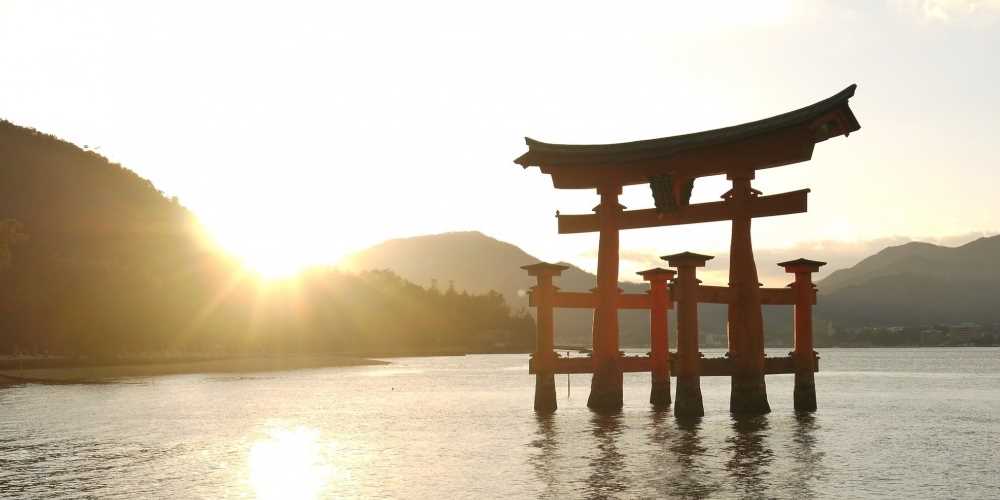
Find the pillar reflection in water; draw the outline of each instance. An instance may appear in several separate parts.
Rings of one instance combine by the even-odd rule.
[[[544,493],[541,497],[558,497],[560,481],[560,476],[558,464],[561,458],[557,440],[557,434],[556,415],[549,413],[537,413],[535,417],[537,425],[535,437],[528,445],[534,449],[528,460],[532,470],[538,481],[544,485]]]
[[[659,489],[664,496],[672,498],[704,498],[718,491],[720,487],[719,481],[712,481],[710,471],[704,462],[705,454],[709,449],[702,444],[701,428],[702,422],[701,417],[675,418],[674,427],[668,449],[676,462],[678,467],[664,478],[664,488]]]
[[[624,456],[618,448],[618,443],[623,433],[622,417],[620,413],[595,413],[591,414],[591,433],[595,440],[596,450],[589,460],[591,472],[587,479],[587,498],[608,498],[625,491],[629,488],[628,480],[625,469]]]
[[[656,492],[656,496],[665,498],[680,496],[675,485],[680,467],[668,447],[678,439],[678,433],[674,427],[670,412],[663,408],[654,406],[649,414],[650,422],[647,442],[652,453],[648,453],[649,469],[658,471],[658,473],[644,477],[647,488]]]
[[[824,453],[816,451],[816,433],[819,428],[815,414],[804,412],[795,413],[795,420],[792,435],[792,443],[790,448],[793,466],[789,475],[790,481],[786,486],[795,498],[813,498],[817,496],[813,488],[813,482],[822,475],[823,471],[822,461]]]
[[[732,420],[733,435],[726,439],[728,445],[725,450],[731,454],[726,464],[727,469],[734,481],[737,495],[744,497],[765,495],[768,485],[767,480],[770,473],[769,469],[774,459],[774,453],[770,446],[769,439],[769,423],[767,417],[762,415],[733,415]]]

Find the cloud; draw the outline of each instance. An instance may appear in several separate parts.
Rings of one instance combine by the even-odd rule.
[[[1000,13],[1000,0],[896,0],[895,3],[904,10],[917,15],[926,21],[948,23],[959,19],[985,15],[995,16]]]

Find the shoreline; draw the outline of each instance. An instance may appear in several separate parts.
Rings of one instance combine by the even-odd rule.
[[[393,363],[386,359],[417,357],[462,356],[473,354],[527,354],[518,352],[469,353],[453,351],[429,351],[425,352],[361,353],[347,353],[315,355],[217,357],[201,356],[186,356],[171,358],[132,358],[113,360],[44,357],[20,359],[0,356],[0,387],[29,384],[64,385],[113,383],[120,379],[193,374],[234,373],[267,373],[320,368],[385,365]],[[822,349],[885,349],[996,348],[1000,346],[839,346],[815,348],[822,354]],[[649,349],[645,347],[623,347],[623,349]],[[706,348],[720,350],[726,347]]]
[[[27,384],[27,383],[61,385],[110,383],[118,379],[150,377],[169,375],[221,373],[260,373],[317,368],[386,365],[391,363],[370,358],[340,355],[299,355],[295,356],[267,356],[193,359],[189,358],[172,360],[154,359],[147,361],[131,359],[105,363],[72,361],[64,359],[52,360],[53,365],[45,366],[22,367],[0,366],[0,386]],[[14,364],[9,362],[4,365]]]
[[[881,346],[865,346],[861,345],[843,346],[814,346],[814,350],[825,349],[909,349],[907,348],[920,349],[953,348],[995,348],[1000,347],[1000,344],[992,344],[988,345],[927,345],[923,346],[919,345]],[[727,346],[700,346],[699,349],[707,349],[726,350]],[[793,346],[765,346],[765,349],[786,349],[793,350]],[[626,346],[622,346],[621,349],[649,349],[649,347],[637,346],[639,347]],[[556,351],[576,350],[578,349],[556,349]],[[676,346],[671,346],[670,350],[676,350]]]

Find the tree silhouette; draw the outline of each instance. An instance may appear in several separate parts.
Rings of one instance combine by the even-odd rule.
[[[11,246],[16,243],[27,239],[27,235],[23,233],[23,224],[16,220],[11,219],[0,220],[0,269],[10,264],[11,258]]]

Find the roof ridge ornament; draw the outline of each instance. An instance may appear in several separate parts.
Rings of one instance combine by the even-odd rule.
[[[682,182],[674,183],[673,173],[664,173],[666,174],[654,175],[649,178],[649,184],[654,200],[654,205],[658,214],[663,214],[676,212],[680,208],[689,205],[695,179],[691,178],[687,179]]]

